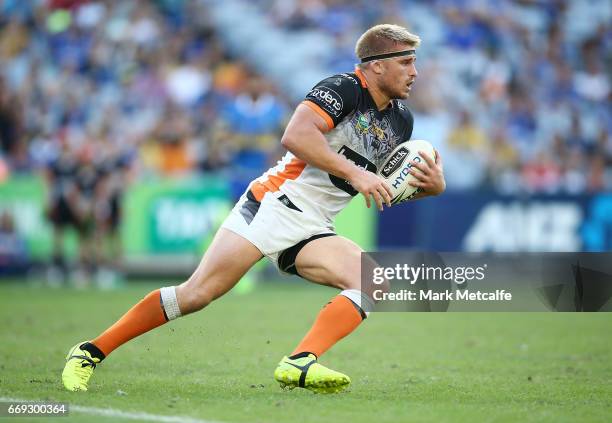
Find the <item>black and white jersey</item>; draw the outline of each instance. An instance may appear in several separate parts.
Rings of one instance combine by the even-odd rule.
[[[71,193],[76,189],[76,183],[75,181],[78,170],[78,162],[74,155],[67,153],[62,153],[47,164],[47,170],[51,177],[50,194],[53,201],[57,201],[61,199],[67,199]]]
[[[104,175],[100,168],[94,163],[82,163],[79,167],[75,176],[75,180],[81,196],[82,198],[91,200],[95,197],[96,191]]]
[[[413,127],[413,117],[409,110],[397,100],[392,100],[386,109],[379,111],[368,89],[366,80],[358,69],[353,73],[343,73],[325,79],[316,85],[306,96],[303,103],[324,118],[331,130],[323,135],[329,143],[331,149],[343,155],[360,167],[376,172],[387,156],[397,145],[410,139]],[[266,193],[280,191],[295,201],[310,205],[314,210],[330,220],[349,203],[352,197],[359,194],[348,182],[305,163],[289,152],[285,155],[281,161],[251,185],[251,190],[258,200]]]

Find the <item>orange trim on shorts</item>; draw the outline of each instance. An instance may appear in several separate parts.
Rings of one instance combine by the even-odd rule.
[[[335,127],[335,126],[333,121],[330,115],[321,108],[320,106],[313,102],[309,100],[305,100],[301,102],[310,108],[322,117],[324,118],[328,126],[329,131]]]
[[[306,162],[297,158],[293,158],[285,167],[285,169],[275,174],[268,175],[267,179],[261,182],[260,181],[256,181],[252,184],[251,189],[256,200],[261,202],[266,192],[277,192],[282,184],[287,180],[294,180],[298,178],[306,166]]]
[[[367,88],[368,87],[367,82],[363,73],[361,69],[357,67],[355,69],[355,73],[359,79],[363,88]]]

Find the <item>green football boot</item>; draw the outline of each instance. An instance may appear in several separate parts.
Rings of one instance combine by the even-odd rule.
[[[88,382],[96,366],[100,361],[98,358],[92,357],[90,353],[80,348],[87,341],[83,341],[72,347],[66,357],[67,362],[62,373],[62,381],[66,389],[70,391],[87,391]]]
[[[304,388],[317,393],[336,393],[341,391],[348,387],[351,381],[348,376],[336,371],[327,368],[318,363],[315,354],[309,354],[308,356],[295,359],[284,357],[280,362],[274,373],[274,378],[280,384],[281,388],[293,389],[297,387]]]

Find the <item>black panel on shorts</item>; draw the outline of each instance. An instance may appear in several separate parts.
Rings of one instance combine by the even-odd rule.
[[[63,197],[61,197],[54,201],[51,207],[50,215],[51,221],[54,226],[61,227],[70,226],[74,227],[78,227],[80,223],[79,219],[76,213],[71,205],[69,204],[68,200]]]
[[[240,212],[247,224],[251,223],[258,211],[261,204],[255,197],[251,190],[249,190],[246,195],[247,197],[247,201],[243,205],[240,210]]]
[[[287,207],[294,210],[299,211],[297,212],[302,212],[302,210],[295,205],[287,196],[283,194],[279,197],[277,199],[283,204]]]
[[[285,250],[279,255],[278,262],[278,266],[282,271],[302,277],[297,271],[295,264],[296,257],[301,249],[308,243],[314,240],[325,237],[331,236],[335,236],[335,233],[324,233],[315,235],[307,239],[301,241],[295,245]]]

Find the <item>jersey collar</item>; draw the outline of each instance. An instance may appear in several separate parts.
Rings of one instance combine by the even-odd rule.
[[[359,79],[362,87],[364,88],[368,88],[367,82],[364,75],[362,71],[359,67],[355,67],[355,73]]]

